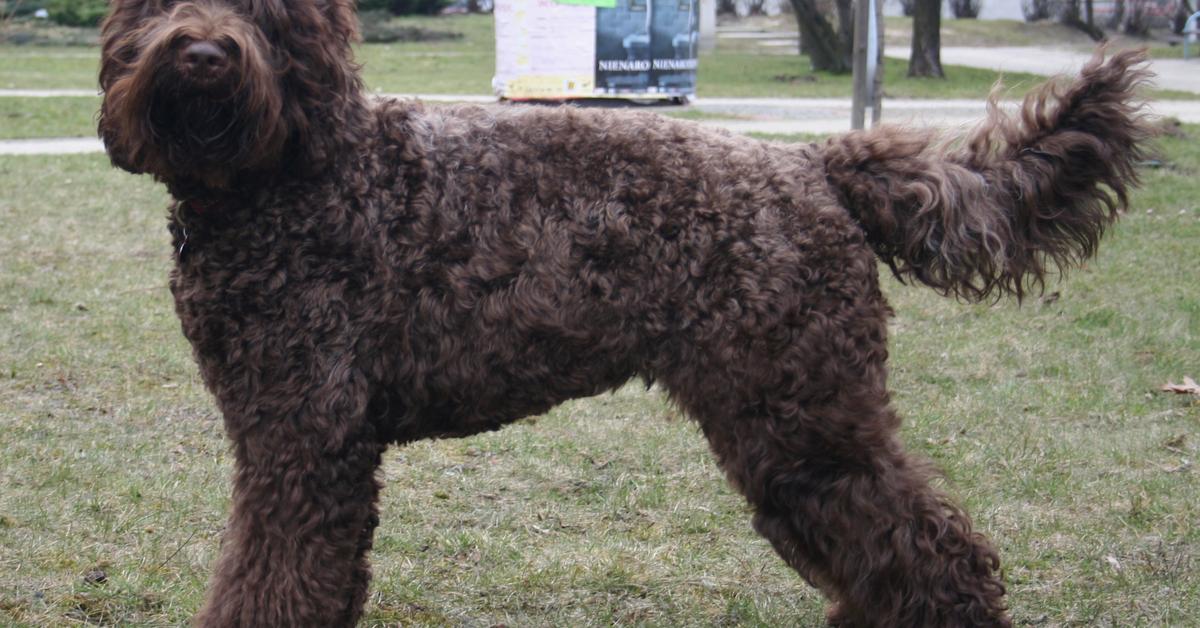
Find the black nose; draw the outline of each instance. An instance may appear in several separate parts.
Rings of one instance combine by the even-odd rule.
[[[216,45],[207,41],[196,41],[186,46],[182,51],[182,63],[191,72],[204,77],[215,78],[223,74],[228,64],[228,56]]]

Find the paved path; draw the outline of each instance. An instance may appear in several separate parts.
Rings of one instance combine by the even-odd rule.
[[[848,99],[738,98],[697,98],[690,107],[704,112],[729,117],[701,120],[698,124],[743,133],[789,134],[796,133],[831,133],[849,130],[850,103]],[[983,101],[966,99],[948,100],[910,100],[888,99],[883,104],[883,121],[890,123],[955,128],[968,126],[977,122],[986,114]],[[0,154],[19,155],[100,152],[104,148],[95,138],[55,138],[49,139],[15,140],[0,141]],[[1151,104],[1151,111],[1158,115],[1172,116],[1189,123],[1200,123],[1200,100],[1192,101],[1157,101]],[[442,95],[419,95],[422,100],[433,102],[495,102],[494,98],[482,96]],[[664,112],[682,109],[677,107],[661,107],[650,110]],[[7,94],[0,89],[0,98]],[[56,93],[45,92],[48,98]],[[413,95],[392,95],[409,98]]]
[[[831,133],[849,130],[851,104],[849,99],[748,99],[698,98],[693,106],[702,111],[746,118],[702,120],[702,124],[745,133]],[[882,122],[948,128],[968,126],[980,122],[986,113],[986,104],[979,100],[918,100],[884,99]],[[1174,117],[1186,123],[1200,123],[1200,100],[1190,101],[1156,101],[1150,104],[1150,111],[1153,115]],[[1016,102],[1006,101],[1002,106],[1015,108]]]
[[[72,154],[83,153],[103,152],[103,146],[97,138],[40,138],[36,139],[4,140],[0,141],[0,155]]]
[[[1067,48],[1019,47],[942,47],[941,59],[944,64],[966,66],[1001,71],[1024,72],[1042,75],[1074,74],[1092,57],[1091,53]],[[1150,67],[1156,74],[1155,83],[1159,88],[1200,93],[1200,59],[1155,59],[1150,61]],[[887,56],[906,60],[910,53],[909,47],[893,46],[884,49]]]

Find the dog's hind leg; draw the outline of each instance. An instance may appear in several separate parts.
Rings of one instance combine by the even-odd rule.
[[[697,367],[666,382],[674,398],[699,422],[730,482],[745,495],[755,512],[753,524],[784,560],[834,601],[829,622],[842,626],[1007,626],[998,556],[982,535],[973,532],[968,517],[930,484],[932,473],[926,464],[906,454],[897,438],[898,418],[889,407],[885,385],[884,314],[857,317],[838,311],[825,320],[838,323],[823,330],[792,329],[791,339],[769,353],[752,348],[762,343],[731,333],[716,352],[695,355]]]
[[[982,536],[972,531],[969,517],[928,484],[931,474],[925,464],[906,455],[893,432],[897,421],[877,390],[849,388],[835,402],[802,408],[770,403],[766,413],[702,422],[703,428],[730,480],[754,506],[754,527],[793,568],[836,601],[829,621],[842,626],[1007,626],[1002,600],[1004,587],[997,573],[999,558]]]

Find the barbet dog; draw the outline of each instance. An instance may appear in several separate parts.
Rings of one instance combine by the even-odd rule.
[[[157,178],[174,197],[169,219],[175,254],[171,286],[182,327],[222,414],[236,459],[232,513],[198,625],[209,626],[348,626],[358,621],[367,595],[381,456],[388,444],[478,433],[638,378],[656,383],[700,426],[724,472],[753,508],[753,525],[797,572],[831,599],[830,622],[848,626],[1008,626],[997,554],[960,509],[930,486],[930,466],[904,452],[886,387],[888,306],[879,288],[877,262],[943,293],[975,301],[1039,287],[1048,273],[1089,256],[1127,198],[1146,133],[1133,94],[1146,75],[1135,52],[1096,58],[1074,82],[1034,92],[1014,117],[995,111],[975,133],[949,144],[924,131],[891,128],[848,134],[817,145],[768,144],[654,116],[565,108],[437,107],[368,98],[350,52],[357,24],[352,0],[114,0],[103,30],[101,135],[114,165]]]

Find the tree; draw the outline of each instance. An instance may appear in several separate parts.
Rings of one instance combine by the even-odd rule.
[[[1187,20],[1194,11],[1187,0],[1178,0],[1176,4],[1176,10],[1172,17],[1171,24],[1172,32],[1177,35],[1182,34],[1184,28]]]
[[[944,72],[940,60],[940,32],[941,0],[914,0],[912,45],[908,73],[909,77],[925,77],[944,78]]]
[[[1059,15],[1059,21],[1064,25],[1080,30],[1096,41],[1102,41],[1106,39],[1104,31],[1095,25],[1093,18],[1092,0],[1064,0],[1061,6],[1061,11]],[[1085,3],[1086,13],[1086,20],[1081,15],[1081,2]]]
[[[1114,5],[1107,24],[1109,28],[1117,29],[1123,21],[1125,12],[1125,0],[1114,0]]]
[[[1120,26],[1121,32],[1126,35],[1138,37],[1145,37],[1149,35],[1150,25],[1150,2],[1146,0],[1127,0],[1123,17]]]
[[[950,0],[951,14],[958,19],[977,19],[981,10],[982,0]]]
[[[837,31],[817,7],[816,0],[791,0],[800,33],[801,51],[809,56],[813,70],[827,71],[834,73],[848,73],[851,69],[853,34],[853,0],[835,0],[838,22]]]

